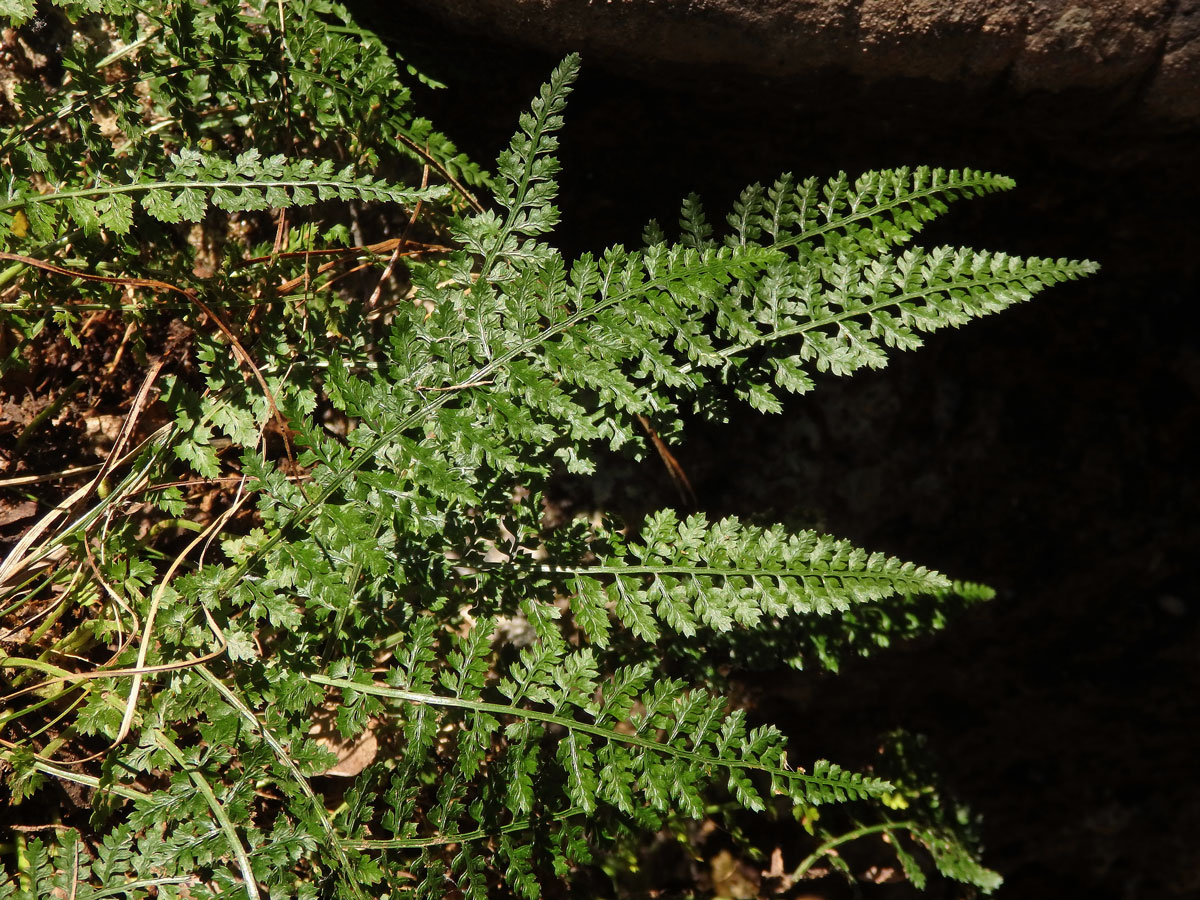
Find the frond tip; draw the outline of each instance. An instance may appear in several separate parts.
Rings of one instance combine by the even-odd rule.
[[[920,348],[923,334],[1003,310],[1057,283],[1090,275],[1099,270],[1096,262],[1021,257],[951,245],[927,249],[903,246],[953,201],[1009,189],[1015,183],[1008,177],[972,170],[948,170],[919,167],[868,172],[852,182],[843,172],[823,184],[813,177],[797,183],[790,174],[782,176],[768,189],[754,183],[744,191],[727,218],[725,248],[735,256],[757,261],[726,293],[697,300],[673,288],[652,299],[660,313],[681,322],[717,314],[699,353],[691,346],[676,365],[698,385],[708,379],[729,384],[741,398],[765,413],[783,409],[777,391],[803,393],[813,388],[815,372],[847,375],[863,368],[883,368],[891,351]],[[682,204],[680,246],[691,248],[711,246],[712,230],[695,196]],[[661,239],[661,232],[651,231],[650,239]]]
[[[607,644],[610,615],[644,641],[658,640],[660,624],[685,636],[694,636],[701,627],[720,633],[737,627],[752,628],[773,617],[831,613],[898,594],[927,594],[948,589],[952,583],[939,573],[812,531],[788,532],[780,526],[757,528],[728,517],[712,524],[699,514],[680,521],[671,510],[661,510],[646,520],[639,540],[626,545],[613,543],[620,554],[604,558],[596,565],[576,567],[546,567],[547,571],[567,577],[574,593],[571,603],[576,620],[594,643]]]

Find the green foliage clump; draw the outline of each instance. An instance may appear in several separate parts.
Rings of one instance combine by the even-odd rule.
[[[798,877],[847,839],[885,833],[914,884],[927,881],[918,848],[941,873],[991,891],[999,879],[978,863],[965,821],[918,804],[926,782],[792,760],[786,736],[722,695],[721,665],[836,664],[848,650],[939,628],[950,605],[987,598],[986,590],[823,534],[659,511],[640,524],[600,520],[547,528],[540,500],[554,472],[588,473],[611,448],[642,455],[649,432],[677,441],[688,416],[722,418],[737,401],[769,414],[814,385],[814,375],[884,366],[889,351],[920,347],[921,334],[1005,309],[1056,283],[1095,272],[1095,264],[909,243],[950,202],[1012,187],[1010,179],[973,170],[906,169],[750,186],[717,231],[694,196],[684,202],[677,237],[650,223],[642,246],[565,259],[554,247],[557,133],[579,60],[570,56],[553,72],[489,176],[415,115],[391,54],[334,2],[185,2],[140,8],[96,0],[59,4],[75,24],[61,81],[20,85],[18,122],[0,137],[7,180],[0,198],[3,310],[16,340],[5,367],[16,369],[51,331],[77,340],[85,312],[125,322],[147,371],[123,436],[95,477],[54,506],[0,567],[7,642],[1,656],[5,782],[16,809],[55,783],[89,796],[91,814],[71,813],[53,840],[16,838],[0,895],[334,897],[516,894],[530,898],[605,870],[621,882],[620,851],[689,820],[745,812],[810,822],[818,805],[849,804],[855,823],[794,862]],[[329,784],[357,748],[371,747],[345,792]],[[160,335],[172,320],[190,334],[186,353]],[[10,0],[0,8],[17,21],[34,15],[32,4]],[[183,488],[199,484],[216,499],[202,510]],[[157,390],[159,424],[136,426]],[[383,274],[356,282],[338,263]]]

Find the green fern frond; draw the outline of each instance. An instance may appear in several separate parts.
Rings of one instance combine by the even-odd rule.
[[[890,248],[906,242],[951,201],[1011,188],[1012,179],[972,170],[946,170],[923,168],[866,173],[851,186],[843,173],[820,187],[814,178],[797,185],[785,175],[766,191],[753,184],[734,205],[726,245],[740,253],[765,251],[772,257],[725,295],[698,304],[685,295],[671,297],[685,301],[668,307],[657,297],[659,308],[677,322],[715,314],[715,333],[726,345],[692,349],[676,363],[683,374],[703,374],[732,386],[738,396],[762,412],[778,412],[783,408],[776,390],[799,393],[812,389],[815,372],[845,375],[864,367],[879,368],[886,364],[888,351],[921,347],[921,334],[1003,310],[1054,284],[1092,274],[1099,268],[1090,261],[1023,259],[1005,254],[959,248],[911,249],[894,256]],[[705,228],[693,200],[685,205],[683,242],[691,245]]]
[[[558,146],[557,131],[562,128],[566,100],[580,67],[578,54],[567,56],[554,71],[533,102],[531,112],[521,114],[519,129],[497,160],[496,200],[504,212],[502,218],[492,211],[481,212],[463,222],[457,235],[465,249],[479,258],[480,283],[488,285],[510,280],[522,266],[542,261],[550,249],[535,240],[536,236],[548,233],[558,223],[558,212],[552,202],[557,193],[558,160],[553,155]]]
[[[354,200],[410,205],[444,196],[448,190],[442,186],[418,189],[396,186],[365,176],[355,176],[350,166],[336,171],[331,160],[288,159],[281,154],[265,158],[256,150],[249,150],[230,160],[186,148],[170,158],[171,167],[160,180],[41,193],[18,194],[0,204],[0,212],[15,207],[23,208],[37,239],[50,240],[56,231],[56,216],[46,208],[61,203],[74,223],[89,233],[105,229],[124,236],[133,224],[133,195],[145,194],[140,203],[147,213],[161,222],[200,221],[210,205],[229,212],[311,205],[319,201]]]
[[[976,604],[993,599],[996,592],[987,586],[955,581],[949,588],[937,588],[927,592],[897,593],[870,603],[853,605],[830,616],[817,619],[782,618],[772,621],[771,627],[743,633],[736,631],[714,638],[710,652],[726,655],[740,667],[754,671],[771,671],[783,663],[799,670],[824,669],[836,673],[847,660],[872,655],[901,642],[938,631]],[[695,654],[684,650],[677,657],[699,661]]]
[[[742,202],[748,209],[738,217],[756,219],[773,244],[781,249],[810,243],[820,236],[828,248],[877,253],[906,242],[928,222],[948,210],[948,203],[1015,187],[1012,178],[971,169],[953,170],[926,167],[902,168],[864,173],[851,185],[844,171],[822,184],[812,177],[796,185],[790,173],[780,177],[763,196],[753,201],[743,195]]]
[[[975,855],[963,845],[954,835],[934,830],[916,831],[915,833],[929,851],[939,872],[943,875],[954,880],[979,887],[986,894],[991,894],[1003,884],[1003,878],[999,873],[981,865]]]
[[[653,643],[660,638],[659,622],[688,638],[702,628],[721,633],[737,628],[755,628],[764,620],[848,610],[852,605],[875,602],[896,594],[928,594],[949,589],[951,582],[936,572],[878,553],[868,553],[847,542],[811,531],[789,534],[780,526],[765,529],[743,525],[731,517],[712,524],[699,514],[680,521],[671,510],[663,510],[651,516],[642,527],[639,540],[626,546],[615,544],[620,556],[602,557],[596,564],[578,567],[548,566],[545,570],[565,579],[573,591],[571,607],[576,622],[596,645],[606,646],[613,617],[642,640]]]
[[[634,439],[629,414],[654,414],[669,434],[680,409],[721,410],[720,394],[731,392],[762,412],[781,411],[780,392],[802,393],[812,388],[815,373],[850,374],[863,367],[882,368],[890,351],[919,348],[922,334],[1003,310],[1050,286],[1096,272],[1095,263],[1018,257],[964,248],[907,249],[895,256],[888,249],[906,241],[951,201],[1012,187],[1011,179],[982,172],[920,168],[868,173],[852,185],[841,175],[821,187],[811,178],[798,187],[786,176],[766,191],[753,185],[737,203],[730,220],[735,230],[717,250],[697,199],[685,202],[681,244],[651,243],[643,252],[612,248],[599,260],[585,253],[567,271],[557,254],[531,241],[528,255],[510,254],[508,267],[500,270],[488,262],[506,240],[514,248],[516,239],[489,213],[463,225],[463,245],[483,259],[484,287],[472,287],[470,307],[457,311],[483,333],[487,323],[506,334],[509,353],[487,371],[558,427],[569,428],[576,448],[568,459],[573,469],[586,471],[589,465],[576,457],[578,441],[602,438],[615,447]],[[521,171],[507,157],[512,210],[520,208]],[[580,428],[597,399],[611,413],[601,427]],[[529,203],[548,205],[553,183],[541,180]],[[513,147],[535,153],[531,139],[518,135]],[[489,345],[475,358],[489,364],[494,353]],[[560,386],[551,395],[546,378]],[[524,386],[539,383],[540,396]],[[535,119],[526,124],[538,135]]]
[[[891,789],[889,782],[846,771],[827,761],[818,761],[810,774],[788,767],[782,733],[770,726],[747,730],[743,711],[723,712],[727,701],[688,689],[681,681],[659,680],[649,685],[649,671],[617,671],[613,682],[623,699],[620,704],[597,703],[596,695],[606,693],[588,649],[574,653],[556,650],[554,664],[536,694],[508,679],[497,686],[501,693],[551,707],[549,712],[531,705],[501,704],[476,699],[407,690],[367,680],[308,676],[314,684],[337,688],[349,696],[364,694],[440,709],[468,711],[466,726],[460,733],[457,774],[468,781],[478,775],[482,744],[506,720],[507,752],[519,761],[537,750],[537,742],[551,728],[562,731],[555,754],[563,779],[564,803],[592,812],[598,800],[628,812],[641,802],[662,813],[680,809],[697,818],[703,810],[701,791],[720,773],[746,809],[763,810],[763,800],[750,775],[766,776],[772,794],[781,793],[799,802],[818,804],[879,796]],[[533,796],[519,789],[509,795],[510,811],[518,815],[529,811]],[[635,694],[641,711],[616,718],[616,710]],[[404,675],[396,672],[390,679],[403,681]]]
[[[0,15],[9,20],[14,28],[24,24],[33,17],[36,11],[36,0],[0,0]]]
[[[121,0],[52,0],[53,6],[62,9],[75,18],[91,13],[101,12],[121,14],[124,10]],[[0,0],[0,15],[11,20],[12,27],[19,27],[34,17],[37,11],[37,0]]]

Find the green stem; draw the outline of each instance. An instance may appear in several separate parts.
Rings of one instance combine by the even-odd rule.
[[[341,868],[345,881],[358,897],[365,899],[361,887],[353,877],[353,868],[345,852],[346,843],[337,834],[327,814],[324,802],[318,797],[305,777],[281,743],[245,703],[204,665],[198,665],[194,670],[222,695],[226,702],[246,720],[252,730],[259,734],[275,754],[277,758],[288,770],[308,800],[321,825],[327,840]]]
[[[158,520],[147,530],[146,535],[142,540],[143,543],[150,543],[155,537],[172,528],[177,528],[197,533],[203,531],[205,526],[200,523],[191,520],[179,518]]]
[[[77,229],[62,235],[51,242],[30,250],[27,255],[42,258],[49,256],[54,251],[69,244],[81,232]],[[30,266],[26,263],[18,262],[9,266],[0,273],[0,290],[29,270]],[[11,310],[23,310],[38,311],[56,309],[55,307],[41,306],[32,306],[26,307],[19,304],[3,304],[0,309]],[[73,307],[63,305],[62,309],[69,309]]]
[[[39,771],[47,775],[134,801],[141,801],[150,798],[150,793],[129,786],[112,783],[104,783],[98,778],[58,767],[44,761],[35,759],[33,765]],[[0,750],[0,758],[9,760],[9,753]]]
[[[272,187],[318,189],[325,186],[339,191],[348,187],[358,189],[362,187],[352,181],[327,179],[273,180],[247,178],[238,180],[201,181],[191,180],[142,182],[84,188],[37,195],[27,195],[0,205],[0,211],[33,203],[46,203],[81,197],[92,197],[163,190],[182,190],[187,189],[212,190],[223,189],[236,190],[253,189],[260,190]],[[432,189],[405,192],[406,199],[416,200],[429,199],[437,195]]]
[[[227,842],[237,861],[249,900],[260,900],[260,894],[247,853],[236,828],[210,786],[197,767],[189,766],[180,748],[164,734],[160,731],[154,735],[157,741],[172,757],[181,768],[186,770],[193,784],[206,800],[226,838]]]
[[[5,287],[29,269],[28,265],[24,263],[15,263],[0,272],[0,288]],[[23,308],[16,304],[5,304],[3,308]]]
[[[0,733],[11,722],[21,717],[32,713],[44,707],[54,704],[75,690],[83,689],[82,693],[62,712],[37,730],[24,736],[23,740],[27,741],[45,732],[68,715],[72,711],[85,699],[89,690],[85,683],[79,683],[63,689],[52,695],[24,707],[10,711],[4,711],[0,716]]]
[[[637,576],[646,575],[675,575],[691,577],[722,578],[744,577],[751,578],[795,578],[812,577],[842,581],[866,579],[887,579],[896,587],[904,585],[923,590],[950,587],[950,580],[933,572],[927,572],[924,577],[887,572],[873,572],[869,570],[840,571],[809,569],[760,569],[703,567],[680,565],[651,565],[564,567],[549,565],[538,565],[535,570],[543,573],[582,576],[601,574]]]
[[[534,823],[529,819],[515,821],[499,828],[483,828],[470,832],[432,836],[424,838],[392,839],[369,839],[347,840],[343,843],[348,847],[366,850],[401,849],[417,849],[434,846],[440,846],[490,838],[502,834],[516,833],[528,830]],[[555,822],[585,813],[581,807],[572,807],[548,817]]]
[[[26,838],[21,834],[16,834],[14,840],[16,847],[16,856],[19,888],[22,895],[31,897],[35,895],[33,889],[33,880]]]
[[[164,885],[189,885],[198,883],[199,879],[195,876],[190,876],[155,878],[127,882],[117,886],[98,891],[91,895],[92,900],[96,900],[100,898],[122,894],[130,894],[141,889],[156,887]]]
[[[40,659],[34,660],[21,657],[5,656],[0,656],[0,669],[9,668],[28,669],[39,671],[52,677],[57,677],[69,680],[72,674],[66,670]],[[20,675],[12,681],[15,686],[20,686],[18,682]]]
[[[555,725],[568,730],[588,734],[606,741],[614,741],[665,754],[700,765],[761,772],[784,779],[843,789],[851,786],[838,779],[815,776],[764,764],[709,756],[682,749],[634,734],[628,734],[580,722],[570,717],[526,708],[399,689],[373,683],[365,684],[346,679],[333,678],[318,674],[305,676],[313,683],[366,694],[432,706],[455,708],[513,717]],[[891,786],[877,781],[874,786],[879,790],[891,790]],[[867,790],[865,783],[860,789]]]
[[[919,827],[917,822],[910,821],[888,822],[870,826],[864,826],[829,840],[822,844],[811,854],[803,860],[791,874],[792,880],[800,880],[823,857],[836,847],[870,834],[883,832],[888,834],[896,830],[911,830]]]
[[[26,643],[31,646],[36,646],[46,634],[61,617],[69,605],[65,596],[43,621],[29,636]],[[82,591],[76,597],[75,608],[87,605],[83,597],[84,592]],[[67,590],[68,595],[70,591],[70,585]]]
[[[34,573],[24,580],[7,588],[0,592],[0,601],[12,597],[16,598],[7,606],[0,610],[0,621],[5,619],[30,602],[32,597],[36,596],[38,592],[45,589],[54,582],[54,574]],[[7,638],[12,634],[12,629],[4,632],[0,637]],[[34,584],[41,580],[42,584]]]

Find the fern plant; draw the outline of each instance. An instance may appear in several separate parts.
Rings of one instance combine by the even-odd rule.
[[[949,202],[1012,187],[1010,179],[972,170],[906,169],[750,186],[717,231],[694,196],[684,202],[677,237],[650,223],[643,246],[566,259],[554,247],[557,135],[579,60],[568,56],[539,93],[489,178],[412,115],[393,59],[335,3],[252,4],[212,0],[150,8],[133,18],[114,3],[63,3],[68,11],[94,13],[111,46],[79,43],[67,58],[79,81],[22,95],[21,121],[0,143],[13,175],[0,202],[9,314],[28,351],[43,329],[75,329],[81,305],[101,307],[139,331],[150,363],[156,321],[182,314],[193,327],[192,367],[166,374],[168,349],[150,365],[124,440],[93,480],[61,498],[3,561],[3,760],[14,809],[53,787],[88,792],[91,815],[66,815],[55,840],[17,836],[0,898],[59,891],[82,900],[104,896],[539,896],[584,877],[618,849],[689,820],[744,812],[812,821],[817,806],[847,803],[855,822],[792,862],[798,878],[847,839],[885,834],[914,883],[926,881],[920,847],[940,872],[990,892],[999,878],[980,865],[960,823],[920,808],[921,785],[816,760],[723,694],[712,660],[837,663],[843,644],[936,628],[950,604],[987,598],[987,590],[825,535],[661,510],[638,524],[601,519],[547,528],[541,497],[554,472],[591,473],[603,451],[646,452],[650,435],[677,442],[689,416],[723,417],[732,402],[779,413],[783,395],[811,390],[814,374],[883,366],[890,350],[918,348],[923,333],[1005,309],[1056,283],[1095,272],[1095,264],[908,243]],[[364,296],[335,289],[324,251],[397,277]],[[362,747],[372,759],[343,793],[326,776]],[[401,229],[392,245],[335,246],[371,226]],[[167,417],[138,433],[133,418],[159,388]],[[220,495],[203,515],[180,487],[195,478]],[[99,107],[113,112],[122,140],[98,139],[91,120]],[[252,248],[228,228],[233,213],[250,233],[275,231],[275,243]],[[93,73],[120,62],[137,77],[108,83]],[[221,246],[211,273],[200,264],[205,239]],[[42,146],[34,135],[51,122],[60,141]],[[488,205],[470,193],[491,186]]]

